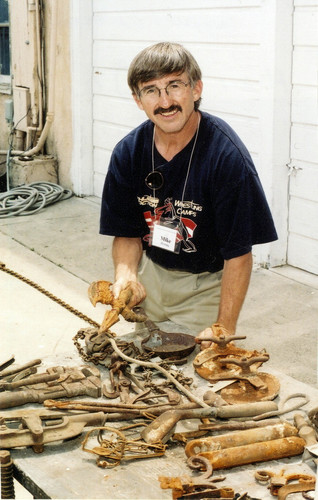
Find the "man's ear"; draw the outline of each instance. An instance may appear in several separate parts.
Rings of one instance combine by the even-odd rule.
[[[201,96],[203,88],[203,82],[200,80],[198,80],[195,84],[192,90],[194,101],[197,101]]]
[[[137,94],[134,93],[132,94],[134,99],[136,103],[139,108],[139,109],[144,110],[143,106],[140,99],[137,95]]]

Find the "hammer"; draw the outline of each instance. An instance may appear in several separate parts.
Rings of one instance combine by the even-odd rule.
[[[217,407],[199,408],[183,410],[176,409],[167,411],[163,413],[149,424],[141,433],[142,438],[148,443],[151,444],[161,441],[165,443],[169,438],[173,432],[176,425],[179,420],[185,419],[209,417],[226,419],[236,417],[249,417],[261,414],[272,409],[277,409],[276,403],[272,401],[266,401],[264,402],[254,402],[246,404],[236,404]]]

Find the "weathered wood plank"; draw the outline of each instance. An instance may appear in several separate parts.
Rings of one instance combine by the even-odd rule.
[[[108,122],[98,121],[95,120],[93,128],[93,141],[94,147],[105,149],[112,150],[117,143],[130,131],[130,128],[125,127],[112,124]]]

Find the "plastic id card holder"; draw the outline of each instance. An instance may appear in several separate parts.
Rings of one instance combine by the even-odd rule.
[[[180,253],[181,245],[181,241],[177,237],[179,233],[179,221],[166,221],[162,220],[159,222],[155,223],[153,227],[152,238],[152,245],[165,250],[178,254]]]

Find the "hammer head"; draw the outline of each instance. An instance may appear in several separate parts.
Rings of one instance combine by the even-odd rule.
[[[106,312],[104,319],[99,330],[99,333],[104,333],[108,331],[112,325],[119,321],[119,314],[123,314],[126,319],[132,315],[134,318],[129,320],[135,320],[135,314],[127,307],[132,295],[132,291],[129,285],[121,291],[118,298],[114,298],[111,288],[112,283],[108,281],[98,281],[93,283],[89,286],[88,295],[90,300],[95,307],[98,302],[112,306],[111,310]]]
[[[90,284],[88,291],[88,296],[91,302],[95,307],[98,302],[105,304],[111,304],[113,300],[113,296],[112,292],[110,288],[112,283],[108,281],[97,281]]]

